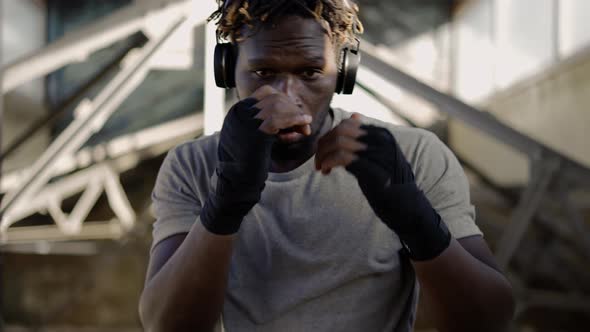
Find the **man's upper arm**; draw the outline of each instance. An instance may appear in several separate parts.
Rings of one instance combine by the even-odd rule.
[[[457,159],[447,146],[434,135],[428,135],[420,160],[418,167],[418,175],[424,190],[431,203],[448,226],[452,234],[467,252],[483,263],[498,271],[499,268],[489,247],[484,239],[483,234],[475,222],[475,209],[470,200],[470,192],[469,183],[462,168]]]
[[[153,239],[146,281],[150,280],[164,265],[182,243],[194,223],[198,221],[201,205],[198,193],[194,186],[195,180],[193,176],[198,173],[197,167],[187,160],[195,160],[187,154],[191,146],[187,144],[183,144],[170,151],[161,165],[152,195],[153,210],[156,218],[153,228]]]
[[[198,220],[201,208],[201,201],[195,184],[201,171],[197,166],[191,163],[193,159],[189,153],[190,145],[184,144],[170,151],[161,166],[158,175],[152,194],[152,204],[153,210],[156,220],[153,226],[153,234],[152,252],[158,244],[172,236],[179,234],[185,234],[189,232],[193,224]]]
[[[458,239],[457,241],[461,244],[461,246],[475,258],[486,265],[499,272],[503,273],[500,269],[496,261],[494,256],[485,240],[479,235],[475,235]]]
[[[470,190],[469,183],[463,169],[450,149],[433,134],[429,132],[424,132],[417,147],[410,160],[415,173],[417,186],[423,191],[433,207],[439,214],[448,227],[454,238],[459,239],[483,234],[475,222],[475,209],[470,200]]]
[[[186,237],[188,233],[183,233],[179,234],[173,235],[161,241],[154,246],[151,252],[149,263],[146,276],[146,284],[150,281],[157,272],[161,269],[182,243]]]

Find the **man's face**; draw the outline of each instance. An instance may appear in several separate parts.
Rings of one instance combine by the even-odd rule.
[[[269,85],[288,96],[291,101],[302,108],[304,112],[312,116],[312,137],[316,136],[329,110],[329,106],[334,93],[337,79],[337,68],[335,58],[335,50],[329,37],[324,28],[314,19],[295,16],[281,18],[274,26],[264,26],[253,35],[239,43],[239,54],[236,67],[236,87],[240,98],[245,98],[264,85]]]

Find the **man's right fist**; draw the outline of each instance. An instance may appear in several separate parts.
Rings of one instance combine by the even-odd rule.
[[[281,141],[294,142],[305,136],[311,135],[311,131],[312,116],[306,113],[295,98],[279,91],[268,85],[264,85],[256,90],[251,96],[259,101],[254,106],[261,111],[255,116],[262,121],[259,130],[270,135],[276,135]]]
[[[278,139],[292,141],[298,140],[304,135],[311,135],[312,116],[305,113],[295,100],[266,84],[256,90],[250,97],[240,101],[231,108],[225,118],[221,132],[218,148],[218,165],[216,171],[218,178],[216,189],[210,193],[208,199],[201,210],[201,222],[209,232],[223,235],[237,232],[244,217],[260,199],[270,169],[272,144]]]
[[[220,135],[220,139],[218,147],[218,163],[216,171],[218,177],[216,189],[210,193],[208,199],[201,210],[201,221],[207,230],[213,233],[223,235],[232,234],[238,231],[243,218],[259,200],[267,178],[271,162],[271,149],[276,137],[259,130],[262,120],[254,117],[261,111],[253,106],[259,101],[254,98],[247,98],[235,104],[226,115]]]
[[[218,149],[218,163],[217,173],[229,181],[231,185],[240,185],[238,189],[257,188],[263,186],[270,168],[270,151],[276,137],[263,132],[259,128],[263,121],[254,117],[261,111],[255,105],[258,101],[251,97],[235,104],[229,111],[225,118],[220,134],[220,139]]]

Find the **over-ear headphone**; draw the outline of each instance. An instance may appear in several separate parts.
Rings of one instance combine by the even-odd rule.
[[[237,56],[235,46],[230,43],[221,43],[217,42],[214,53],[214,74],[216,85],[221,88],[235,88],[235,68]]]
[[[347,45],[341,49],[338,66],[338,75],[335,93],[352,94],[356,80],[356,76],[360,60],[360,41],[356,38],[356,45]],[[220,43],[218,40],[214,53],[214,74],[217,87],[225,88],[235,88],[235,70],[237,55],[237,51],[234,45],[230,43]]]
[[[356,76],[360,62],[360,40],[355,37],[356,45],[348,45],[342,48],[339,62],[337,83],[335,92],[339,94],[352,94],[356,80]]]

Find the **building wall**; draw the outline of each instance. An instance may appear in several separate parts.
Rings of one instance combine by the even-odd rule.
[[[583,164],[590,167],[590,151],[587,146],[590,123],[590,53],[583,48],[590,46],[590,30],[584,28],[588,23],[580,18],[577,12],[590,8],[587,1],[571,0],[558,2],[559,8],[553,7],[556,3],[542,1],[528,8],[530,16],[545,16],[548,22],[544,29],[532,29],[541,22],[524,20],[525,8],[516,8],[503,0],[483,0],[471,2],[460,11],[455,19],[455,30],[454,35],[456,48],[454,92],[461,98],[490,112],[506,124]],[[526,158],[514,150],[456,121],[451,121],[449,130],[450,144],[459,155],[481,170],[498,184],[507,185],[520,185],[528,179],[528,162]],[[524,40],[535,40],[528,44],[520,41],[519,36]]]

